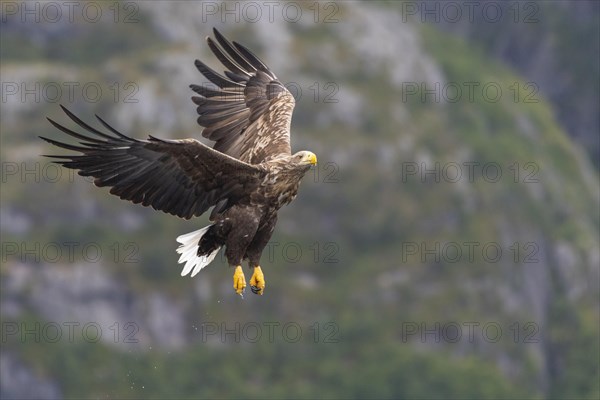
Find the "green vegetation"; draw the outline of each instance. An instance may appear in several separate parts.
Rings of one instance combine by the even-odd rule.
[[[475,357],[457,358],[445,351],[438,353],[422,353],[399,341],[391,342],[386,348],[368,340],[357,349],[338,343],[314,343],[314,335],[293,344],[277,334],[272,342],[265,340],[255,344],[233,342],[234,335],[229,334],[230,343],[218,345],[200,340],[191,343],[186,351],[163,351],[139,349],[132,346],[129,351],[120,351],[102,344],[79,339],[71,343],[66,339],[50,345],[33,342],[22,349],[22,355],[27,362],[36,366],[36,373],[42,376],[55,378],[62,382],[65,398],[91,398],[99,396],[113,398],[234,398],[238,397],[261,398],[329,398],[350,397],[373,398],[520,398],[528,394],[506,381],[496,368]],[[357,336],[365,338],[364,332],[356,332]],[[33,326],[34,318],[24,323]]]
[[[2,186],[2,206],[33,221],[28,231],[3,232],[3,242],[95,242],[108,252],[112,244],[135,243],[134,262],[127,263],[123,252],[94,265],[118,284],[123,305],[139,329],[136,345],[119,340],[56,342],[9,339],[3,348],[18,355],[38,376],[57,381],[66,398],[580,398],[596,398],[600,395],[597,266],[593,266],[599,237],[597,172],[559,127],[546,100],[539,93],[532,103],[523,78],[464,41],[425,25],[416,30],[424,48],[449,83],[481,82],[473,100],[435,102],[420,89],[409,96],[390,84],[390,65],[367,74],[348,38],[325,24],[309,34],[298,24],[291,46],[297,51],[298,72],[309,71],[307,81],[332,82],[361,100],[355,125],[339,117],[323,124],[318,117],[332,113],[333,105],[298,100],[294,122],[294,145],[316,146],[322,170],[306,178],[296,202],[281,211],[273,255],[262,256],[268,286],[264,298],[247,294],[244,301],[234,297],[225,261],[218,260],[194,279],[180,278],[174,237],[208,224],[206,217],[188,222],[125,203],[79,177],[54,183],[12,180]],[[12,66],[41,60],[58,69],[73,63],[86,80],[111,81],[112,76],[96,65],[110,58],[126,71],[120,81],[142,82],[149,75],[161,75],[166,69],[157,66],[167,46],[155,44],[157,33],[149,22],[114,32],[101,25],[80,37],[70,36],[51,47],[36,47],[14,35],[2,38],[2,60]],[[19,115],[15,130],[2,134],[2,160],[20,161],[17,151],[35,146],[26,162],[38,162],[37,153],[49,151],[35,136],[50,131],[44,115],[57,115],[57,104],[45,104]],[[182,310],[184,343],[179,347],[162,346],[147,322],[151,295],[160,293]],[[406,174],[406,166],[424,163],[478,163],[472,180],[426,179]],[[220,340],[222,331],[205,338],[207,323],[232,328],[236,322],[263,327],[260,339]],[[39,285],[21,291],[22,315],[1,321],[30,324],[48,322],[29,300]],[[336,72],[312,61],[310,52],[326,39],[334,44],[332,57],[345,66]],[[96,104],[75,105],[90,114],[111,115],[143,105],[121,105],[105,99]],[[421,252],[455,242],[464,252],[459,262]],[[0,270],[4,282],[19,281],[10,274],[24,261],[10,256]],[[303,328],[297,343],[282,334],[280,328],[289,321]],[[504,256],[492,263],[481,249],[488,242],[502,247]],[[500,100],[491,102],[480,86],[492,82],[503,89]],[[480,169],[491,162],[500,167],[503,175],[492,183]],[[132,123],[132,136],[166,135]],[[289,242],[302,249],[297,258],[281,251]],[[465,243],[479,242],[472,259],[466,260]],[[275,338],[269,339],[264,328],[270,321],[278,323]],[[30,262],[38,274],[57,265]],[[482,332],[483,326],[502,328],[496,341],[493,330]],[[460,326],[461,338],[454,341],[450,329]],[[411,254],[408,245],[420,247],[421,253]],[[86,302],[115,300],[86,297]],[[180,97],[187,87],[172,89]],[[79,254],[72,264],[85,262]],[[472,338],[467,328],[476,323]],[[103,335],[114,334],[107,325]],[[562,248],[570,257],[559,257]],[[165,94],[164,105],[173,99]]]

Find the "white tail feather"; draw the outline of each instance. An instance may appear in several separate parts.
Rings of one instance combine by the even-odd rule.
[[[202,256],[197,256],[198,244],[200,240],[212,225],[209,225],[199,230],[182,235],[176,239],[181,245],[176,251],[181,255],[177,263],[186,263],[181,273],[181,276],[185,276],[191,272],[191,277],[193,277],[202,269],[211,263],[220,249],[220,246],[210,254]]]

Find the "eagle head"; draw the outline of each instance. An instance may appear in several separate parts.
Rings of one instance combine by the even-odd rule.
[[[292,156],[292,160],[296,163],[300,165],[313,165],[317,164],[317,158],[315,154],[309,151],[299,151]]]

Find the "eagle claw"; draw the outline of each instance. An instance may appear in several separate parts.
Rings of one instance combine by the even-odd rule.
[[[251,278],[250,282],[251,286],[251,290],[254,294],[263,295],[264,293],[264,289],[266,285],[263,272],[259,266],[254,267],[254,272]]]
[[[238,294],[243,297],[244,290],[246,286],[245,276],[244,276],[243,272],[242,267],[238,265],[235,270],[233,277],[233,286],[237,294]]]

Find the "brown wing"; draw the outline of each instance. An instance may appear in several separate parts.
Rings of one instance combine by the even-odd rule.
[[[202,135],[215,142],[214,149],[251,164],[257,164],[275,158],[282,154],[291,155],[290,142],[290,129],[292,113],[295,103],[292,95],[269,69],[266,65],[245,47],[235,42],[230,42],[215,29],[213,29],[218,45],[211,38],[207,38],[208,45],[215,55],[227,69],[222,76],[197,59],[195,64],[198,69],[210,82],[200,85],[189,85],[199,96],[192,97],[199,115],[198,122],[204,129]]]
[[[128,137],[118,132],[97,116],[98,119],[110,133],[99,131],[85,123],[63,107],[64,111],[74,122],[87,131],[87,135],[74,132],[49,119],[54,126],[69,135],[81,140],[78,145],[72,145],[42,137],[46,141],[59,147],[81,153],[76,155],[47,156],[62,159],[56,162],[68,168],[79,169],[79,175],[95,177],[94,184],[98,186],[111,186],[110,193],[130,201],[188,219],[200,215],[218,203],[221,212],[248,195],[256,189],[264,173],[262,168],[247,164],[214,150],[193,139],[177,140],[162,140],[150,136],[148,140],[140,140]]]

